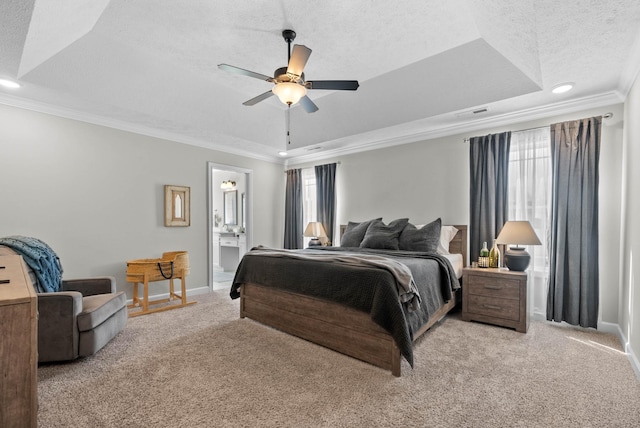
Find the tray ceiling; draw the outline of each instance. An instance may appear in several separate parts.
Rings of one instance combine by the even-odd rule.
[[[604,2],[535,0],[514,2],[506,0],[405,0],[400,7],[394,2],[348,1],[202,1],[103,0],[90,2],[26,0],[3,2],[0,6],[0,78],[16,79],[22,86],[19,90],[0,89],[0,102],[159,137],[276,161],[277,152],[285,148],[285,106],[274,97],[249,108],[241,103],[272,88],[270,83],[219,71],[217,64],[226,63],[268,75],[287,64],[287,48],[280,31],[289,27],[297,32],[296,42],[314,50],[304,70],[308,80],[357,79],[361,85],[357,92],[309,91],[309,95],[321,110],[309,115],[296,105],[291,110],[291,157],[304,157],[312,149],[326,152],[368,147],[398,136],[407,137],[459,130],[489,119],[529,112],[609,104],[623,100],[640,66],[640,4],[635,0],[618,0]],[[550,94],[551,87],[564,82],[575,82],[575,89],[563,95]],[[486,107],[488,111],[475,116],[471,111]]]

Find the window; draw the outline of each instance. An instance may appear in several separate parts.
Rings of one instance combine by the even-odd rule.
[[[549,269],[549,264],[547,242],[551,194],[551,173],[550,132],[549,127],[530,130],[512,132],[510,150],[509,175],[509,220],[529,220],[543,245],[537,246],[530,246],[526,248],[531,256],[531,261],[529,269],[529,303],[531,312],[546,314],[547,285]]]
[[[303,232],[309,222],[316,221],[317,215],[316,192],[316,185],[315,168],[304,168],[302,171],[302,177],[303,183],[302,194],[303,208],[302,206],[303,216]],[[304,237],[303,239],[304,247],[306,248],[311,237]]]

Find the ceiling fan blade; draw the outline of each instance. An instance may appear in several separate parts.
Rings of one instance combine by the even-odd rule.
[[[299,102],[300,104],[307,113],[312,113],[318,110],[317,106],[309,97],[305,95],[305,96],[301,98]]]
[[[273,78],[269,76],[247,70],[237,67],[226,64],[218,64],[218,68],[222,70],[255,78],[266,81],[272,82]]]
[[[249,100],[244,102],[243,105],[250,106],[252,106],[272,96],[273,94],[274,93],[270,90]]]
[[[322,81],[308,81],[304,84],[309,89],[337,90],[357,90],[359,84],[357,80],[326,80]]]
[[[312,50],[303,45],[294,45],[287,69],[287,73],[292,74],[297,76],[301,76],[304,68],[312,51]]]

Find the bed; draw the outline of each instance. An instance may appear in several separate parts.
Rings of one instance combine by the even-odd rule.
[[[458,281],[461,269],[467,262],[467,226],[453,225],[458,231],[449,244],[450,257],[423,253],[418,256],[400,251],[389,256],[386,251],[364,251],[374,256],[402,260],[402,264],[412,265],[411,270],[420,263],[414,259],[426,259],[428,264],[436,266],[431,274],[440,282],[430,291],[418,290],[423,301],[427,297],[422,294],[431,295],[428,302],[420,302],[421,308],[429,306],[428,314],[407,310],[408,303],[399,303],[403,315],[399,314],[397,308],[398,294],[390,298],[387,283],[396,279],[389,271],[371,266],[353,266],[284,257],[257,254],[255,249],[245,255],[238,267],[231,291],[231,298],[240,298],[240,318],[248,318],[390,371],[395,376],[401,376],[401,361],[403,357],[413,366],[412,344],[431,327],[444,317],[459,301],[458,291],[452,290],[448,296],[445,289]],[[304,255],[332,253],[335,248],[300,250]],[[353,296],[372,296],[366,303],[356,302]],[[299,289],[300,283],[317,285],[308,290]],[[459,266],[455,269],[449,260],[456,259]],[[401,319],[404,315],[406,324],[404,333]],[[342,249],[349,251],[343,256],[350,257],[351,249]]]

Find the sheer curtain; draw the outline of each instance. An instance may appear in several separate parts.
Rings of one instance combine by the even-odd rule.
[[[304,168],[301,170],[302,182],[302,202],[303,206],[302,210],[303,224],[303,231],[310,222],[317,222],[316,179],[315,171],[312,166],[311,168]],[[311,237],[303,237],[303,247],[307,247]]]
[[[538,246],[527,246],[526,249],[532,257],[528,270],[528,299],[530,312],[545,318],[547,298],[547,282],[549,274],[548,241],[548,226],[550,209],[551,189],[550,127],[544,127],[525,131],[512,132],[511,139],[509,170],[509,193],[508,216],[509,220],[528,220],[543,244]]]

